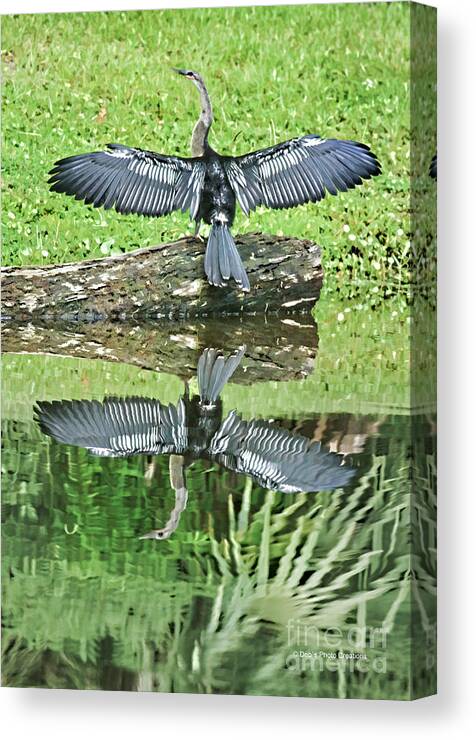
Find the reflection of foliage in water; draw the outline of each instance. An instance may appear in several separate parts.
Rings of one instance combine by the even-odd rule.
[[[361,469],[351,488],[317,495],[270,493],[229,472],[208,470],[200,461],[189,472],[189,504],[173,540],[160,543],[141,543],[136,538],[148,524],[165,521],[174,498],[168,484],[167,461],[159,459],[151,481],[143,480],[149,462],[145,458],[120,460],[92,459],[82,450],[51,443],[29,424],[7,423],[3,464],[5,478],[3,547],[5,588],[4,681],[9,685],[24,685],[291,695],[405,697],[410,694],[410,612],[430,637],[433,621],[434,566],[433,475],[432,450],[426,447],[415,468],[420,485],[411,508],[407,452],[410,440],[410,420],[395,416],[353,461]],[[320,629],[341,628],[343,636],[350,625],[388,630],[387,644],[365,648],[370,660],[386,657],[386,671],[350,672],[348,667],[322,671],[286,669],[286,658],[293,650],[306,646],[287,645],[290,619]],[[418,532],[420,553],[410,561],[410,532]],[[428,677],[422,669],[418,689],[428,689]]]

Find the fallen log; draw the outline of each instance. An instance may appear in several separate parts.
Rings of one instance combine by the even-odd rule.
[[[315,365],[318,341],[317,328],[311,317],[271,317],[257,322],[253,317],[229,317],[226,321],[215,319],[174,322],[165,321],[135,325],[125,322],[65,323],[42,323],[6,322],[2,331],[2,352],[22,354],[45,354],[120,362],[159,372],[171,373],[185,380],[196,375],[198,358],[205,347],[215,347],[228,354],[245,344],[246,350],[242,363],[233,377],[233,382],[248,384],[261,381],[282,381],[304,378],[311,373]]]
[[[319,296],[323,274],[320,248],[311,241],[263,234],[246,234],[235,239],[251,282],[251,292],[244,293],[232,283],[224,290],[209,286],[203,273],[204,243],[192,237],[119,255],[68,264],[20,268],[12,267],[2,268],[2,318],[26,321],[38,319],[51,321],[148,320],[227,315],[275,313],[286,314],[310,312]]]

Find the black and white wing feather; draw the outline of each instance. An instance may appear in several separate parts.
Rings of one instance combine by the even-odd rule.
[[[243,421],[233,410],[228,415],[210,443],[209,453],[212,458],[227,468],[253,477],[259,485],[272,490],[277,490],[288,493],[301,492],[312,492],[346,486],[356,472],[352,467],[342,464],[342,456],[323,450],[319,442],[312,441],[302,436],[274,426],[269,421],[257,420],[249,422]]]
[[[43,432],[60,442],[85,448],[94,455],[109,457],[125,457],[138,454],[181,454],[187,449],[188,437],[186,422],[186,408],[182,399],[175,405],[171,404],[166,406],[155,400],[140,397],[122,398],[110,397],[101,402],[85,400],[38,402],[35,408],[35,416]]]
[[[133,213],[148,216],[162,216],[175,210],[190,211],[191,218],[195,218],[198,210],[206,166],[197,158],[183,158],[158,154],[150,151],[110,143],[106,150],[73,156],[57,161],[50,173],[49,183],[51,190],[70,195],[96,207],[113,208],[123,214]]]
[[[261,205],[276,209],[289,208],[309,202],[316,202],[324,198],[326,191],[336,196],[339,191],[346,191],[353,188],[372,176],[380,174],[380,164],[375,156],[366,145],[353,141],[320,138],[316,135],[308,135],[239,157],[225,159],[225,165],[228,178],[243,211],[247,214]]]

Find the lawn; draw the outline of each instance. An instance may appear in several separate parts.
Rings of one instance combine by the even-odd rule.
[[[196,89],[171,71],[171,66],[184,66],[200,70],[209,88],[216,113],[210,144],[224,153],[243,153],[309,132],[324,136],[356,139],[369,145],[381,162],[384,174],[351,192],[287,211],[259,211],[248,217],[237,215],[236,231],[258,230],[310,238],[323,246],[328,288],[348,298],[371,285],[383,297],[400,292],[410,279],[409,161],[410,101],[408,88],[410,57],[410,6],[407,2],[356,5],[300,6],[12,16],[3,18],[2,58],[3,76],[3,262],[8,265],[60,263],[111,254],[174,239],[190,230],[187,215],[175,214],[156,220],[101,211],[48,191],[47,174],[55,159],[104,147],[110,141],[188,157],[190,134],[199,110]],[[426,156],[430,162],[436,142],[429,131]]]

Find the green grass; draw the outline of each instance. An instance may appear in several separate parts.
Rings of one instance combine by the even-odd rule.
[[[157,220],[100,211],[48,191],[47,174],[56,158],[96,149],[111,141],[188,156],[189,139],[199,108],[194,86],[172,74],[171,65],[193,67],[203,73],[211,93],[216,117],[211,144],[225,153],[241,153],[306,133],[354,139],[367,143],[380,159],[384,174],[350,193],[284,212],[260,211],[247,218],[241,213],[236,220],[237,231],[259,230],[311,238],[323,246],[328,288],[350,295],[371,284],[384,296],[399,292],[410,280],[409,169],[410,100],[409,96],[410,4],[404,3],[356,5],[245,8],[12,16],[3,18],[3,206],[4,264],[18,265],[56,263],[94,257],[175,239],[190,229],[186,215],[175,214]],[[429,132],[426,155],[429,163],[434,149],[434,137]]]

